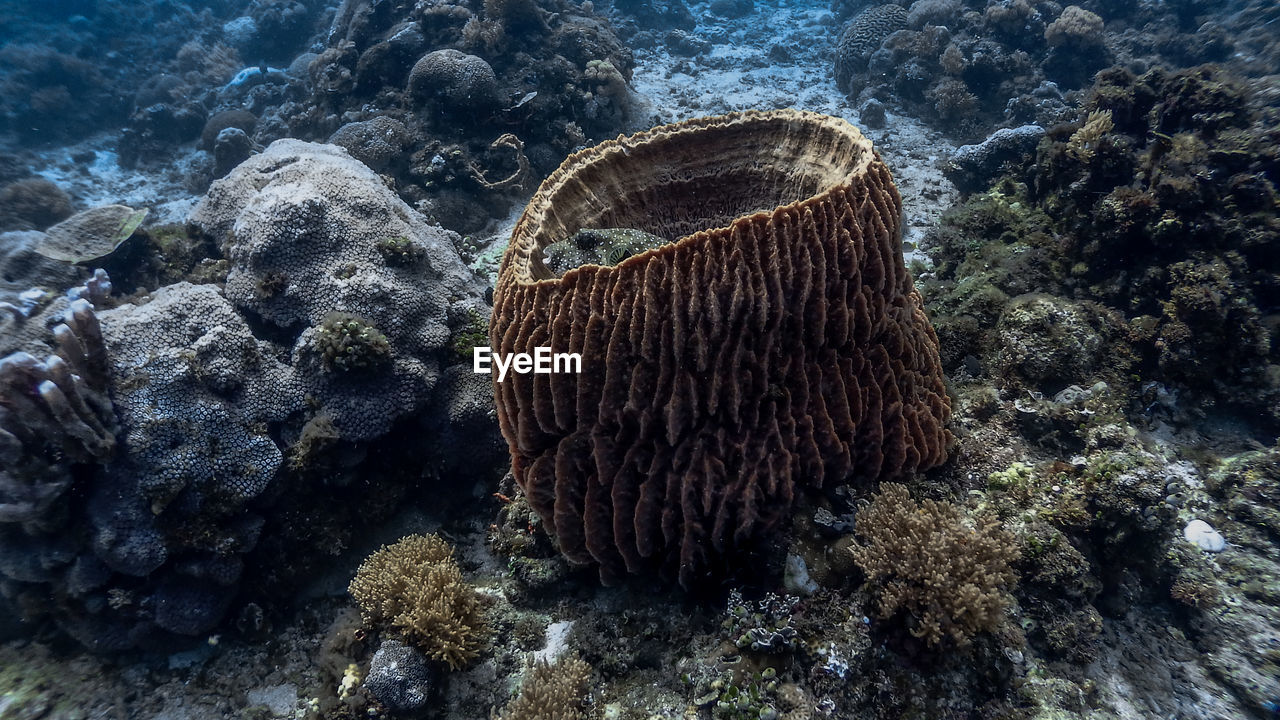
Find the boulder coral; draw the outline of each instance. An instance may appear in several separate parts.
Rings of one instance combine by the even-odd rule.
[[[864,71],[871,54],[877,50],[888,35],[907,26],[908,12],[899,5],[885,4],[868,8],[853,18],[838,39],[835,60],[835,79],[840,90],[848,93],[851,89],[851,79],[854,74]]]
[[[888,170],[866,138],[845,121],[801,111],[725,115],[665,126],[576,153],[541,186],[515,229],[495,289],[490,343],[500,353],[532,352],[537,345],[582,354],[582,374],[518,375],[495,385],[498,413],[517,481],[569,560],[599,566],[604,581],[655,568],[690,588],[705,584],[756,549],[788,512],[798,488],[908,476],[945,460],[949,411],[936,341],[898,247],[901,201]],[[543,249],[585,228],[629,227],[678,240],[606,267],[586,264],[555,278],[542,259]]]
[[[481,303],[447,231],[430,225],[383,184],[371,170],[339,148],[283,139],[241,165],[226,178],[215,183],[191,216],[196,228],[217,240],[230,263],[226,295],[237,307],[261,317],[293,338],[295,366],[300,369],[308,392],[324,406],[346,439],[367,441],[384,433],[396,419],[420,410],[447,359],[451,327],[467,321],[467,310]],[[378,353],[377,372],[333,373],[324,370],[334,365],[332,335],[324,330],[334,311],[357,316],[363,324],[374,328],[388,347]],[[393,257],[384,251],[388,237],[404,238]]]
[[[498,84],[493,68],[483,58],[451,49],[443,49],[428,53],[416,62],[409,74],[407,94],[417,100],[435,101],[438,112],[452,115],[482,112],[493,109],[498,99]]]

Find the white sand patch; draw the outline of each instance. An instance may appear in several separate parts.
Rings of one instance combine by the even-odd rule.
[[[724,112],[791,107],[842,117],[861,129],[870,137],[895,176],[904,204],[904,248],[909,264],[913,259],[928,263],[919,246],[926,232],[936,225],[943,211],[954,203],[959,193],[941,173],[940,163],[956,146],[915,119],[888,112],[884,129],[870,129],[862,125],[857,111],[836,87],[833,74],[833,42],[840,29],[825,8],[802,5],[776,6],[758,3],[755,12],[738,19],[723,19],[710,15],[704,2],[689,6],[700,24],[690,33],[713,44],[707,51],[693,58],[674,56],[663,47],[638,50],[631,85],[637,96],[636,129]]]
[[[186,216],[199,198],[189,186],[196,167],[209,161],[207,154],[190,147],[180,148],[166,164],[127,169],[119,166],[119,155],[112,149],[119,136],[109,133],[73,145],[41,151],[37,154],[33,169],[36,174],[55,183],[72,197],[77,210],[111,204],[122,204],[136,209],[150,208],[147,225],[185,222]]]

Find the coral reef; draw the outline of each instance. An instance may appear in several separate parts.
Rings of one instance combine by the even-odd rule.
[[[1280,179],[1275,2],[938,0],[812,4],[669,0],[217,0],[207,3],[70,1],[14,4],[0,30],[0,231],[0,302],[0,716],[356,719],[362,717],[662,719],[1271,717],[1280,705],[1276,641],[1280,634],[1280,480],[1276,184]],[[632,127],[749,105],[856,112],[899,179],[902,201],[870,144],[797,113],[770,114],[776,134],[754,132],[759,115],[704,120],[579,150]],[[582,376],[510,376],[501,384],[470,370],[473,347],[585,349]],[[80,210],[110,202],[151,208],[153,226],[109,222],[84,234],[54,227]],[[490,324],[483,275],[498,270],[497,227],[519,223]],[[342,590],[372,543],[428,530],[381,550],[351,585],[368,621]],[[965,199],[922,243],[919,237],[951,195],[934,155]],[[524,217],[509,211],[568,157]],[[178,215],[219,177],[189,228]],[[623,576],[660,573],[700,592]]]
[[[6,563],[0,588],[32,619],[48,616],[84,645],[103,651],[164,642],[165,634],[193,635],[208,631],[222,618],[242,569],[239,556],[253,547],[261,520],[244,507],[265,489],[282,457],[273,442],[257,428],[266,421],[279,420],[296,402],[280,395],[289,391],[238,317],[211,286],[178,286],[158,293],[151,303],[95,313],[84,299],[71,303],[66,325],[53,329],[62,357],[40,363],[20,352],[3,361],[23,382],[6,384],[6,426],[6,453],[22,450],[12,466],[17,475],[5,478],[7,517],[3,537],[5,556],[26,558],[21,565]],[[71,505],[58,498],[74,485],[81,500]],[[56,423],[41,420],[40,401]],[[118,443],[127,451],[111,455]]]
[[[1135,374],[1199,401],[1259,411],[1266,423],[1275,423],[1280,392],[1269,369],[1272,339],[1265,321],[1280,294],[1275,284],[1276,196],[1275,114],[1257,110],[1252,94],[1213,66],[1173,73],[1155,69],[1139,78],[1119,68],[1101,72],[1078,122],[1052,129],[1041,142],[1034,162],[1015,167],[988,192],[973,197],[935,234],[945,295],[929,294],[939,303],[956,309],[937,320],[941,336],[964,335],[954,354],[969,354],[991,368],[1003,364],[989,356],[1000,345],[1046,364],[1039,371],[1020,361],[1018,373],[1045,394],[1057,393],[1065,383],[1092,383],[1089,355],[1113,357],[1105,379],[1141,407],[1152,406],[1143,387],[1128,378]],[[1057,297],[1040,301],[1058,306],[1041,320],[1013,318],[1034,306],[1008,301],[1035,286]],[[1016,337],[991,338],[989,320],[999,332],[1021,325]]]
[[[905,10],[898,5],[872,5],[853,18],[836,38],[834,73],[838,88],[860,104],[873,97],[924,119],[956,137],[974,143],[997,127],[1036,124],[1046,128],[1071,119],[1073,105],[1098,72],[1114,61],[1140,74],[1153,67],[1181,68],[1207,62],[1225,62],[1252,75],[1266,75],[1255,56],[1232,52],[1233,36],[1250,36],[1250,44],[1262,55],[1275,57],[1276,47],[1257,43],[1252,23],[1259,19],[1255,9],[1232,13],[1193,12],[1195,20],[1173,21],[1174,12],[1160,4],[1136,3],[1067,5],[1039,0],[919,0]]]
[[[475,659],[487,645],[489,629],[476,591],[465,581],[452,557],[453,549],[438,536],[411,535],[373,553],[362,564],[350,584],[349,591],[360,607],[366,623],[403,637],[432,660],[446,664],[451,669],[459,669]]]
[[[45,45],[14,43],[0,49],[0,92],[7,100],[0,115],[0,131],[28,140],[77,137],[121,117],[123,109],[120,96],[116,94],[97,63]],[[86,106],[93,106],[96,112],[90,113],[79,111]]]
[[[429,225],[382,184],[371,170],[336,147],[280,140],[215,184],[191,216],[196,227],[217,241],[230,262],[226,294],[233,303],[279,328],[290,340],[306,391],[321,404],[345,439],[368,440],[383,434],[396,419],[419,411],[448,359],[451,327],[464,323],[468,309],[481,307],[468,270],[461,264],[447,231]],[[327,324],[335,312],[357,316],[363,330],[352,333]],[[387,237],[405,238],[393,256],[385,254]],[[322,368],[358,366],[365,371],[357,373],[322,372]],[[354,361],[334,355],[336,350],[359,355]]]
[[[850,547],[855,563],[863,570],[877,597],[880,616],[886,619],[906,610],[911,634],[937,646],[945,637],[962,645],[978,632],[991,631],[998,625],[1009,602],[1007,592],[1016,578],[1009,565],[1018,558],[1018,551],[997,521],[988,521],[975,528],[966,527],[961,510],[945,502],[912,500],[906,486],[886,482],[868,506],[857,514],[856,536],[865,543]]]
[[[29,178],[12,181],[0,188],[0,231],[19,230],[42,230],[69,217],[72,213],[71,199],[56,184],[41,178]]]
[[[336,136],[344,146],[361,145],[353,154],[393,179],[400,195],[452,229],[471,233],[507,212],[512,185],[491,181],[513,175],[519,163],[531,162],[537,173],[549,173],[562,158],[588,139],[618,133],[630,110],[628,81],[633,63],[630,52],[591,7],[558,1],[539,4],[517,0],[484,2],[434,3],[376,8],[368,3],[348,3],[337,13],[326,37],[324,50],[307,61],[306,83],[286,77],[267,80],[255,90],[263,99],[257,141],[263,144],[284,136],[321,140],[354,123],[397,123],[393,131],[379,130],[380,138],[353,129]],[[416,148],[402,161],[387,163],[393,145]],[[507,135],[516,140],[495,145],[495,139]],[[521,150],[513,154],[507,148],[518,144]],[[354,132],[368,139],[346,137]]]
[[[518,376],[496,384],[497,406],[517,481],[571,562],[599,564],[602,578],[611,582],[626,572],[660,569],[687,587],[699,586],[751,553],[787,513],[798,489],[845,481],[903,477],[945,459],[949,408],[938,363],[936,339],[920,308],[897,243],[900,201],[891,178],[868,141],[844,121],[799,111],[720,116],[661,128],[580,152],[542,185],[513,234],[499,276],[490,331],[492,347],[503,353],[531,352],[536,344],[591,358],[580,374]],[[617,266],[582,265],[556,280],[540,258],[546,246],[596,225],[633,227],[658,236],[683,239],[627,259]],[[581,189],[602,184],[615,188],[607,205]]]
[[[1005,128],[998,130],[978,144],[960,146],[950,157],[944,170],[948,179],[952,181],[961,192],[969,193],[987,189],[1008,167],[1021,167],[1032,157],[1040,140],[1045,134],[1044,128],[1036,125],[1024,125],[1016,128]]]
[[[138,246],[156,254],[130,270],[135,283],[201,274],[199,257],[219,244],[230,256],[229,290],[178,282],[101,313],[101,344],[81,343],[64,327],[52,335],[73,360],[96,346],[110,372],[109,401],[100,375],[69,360],[5,362],[19,372],[11,388],[24,417],[15,426],[6,414],[4,452],[22,477],[4,478],[4,503],[13,516],[0,533],[5,555],[25,559],[0,566],[0,587],[25,618],[50,621],[86,646],[101,651],[165,647],[212,631],[236,608],[244,577],[254,577],[254,598],[268,604],[325,552],[318,545],[348,542],[341,534],[319,530],[332,522],[345,532],[383,517],[402,494],[405,470],[384,471],[377,498],[348,486],[365,450],[355,443],[377,441],[401,418],[415,417],[433,399],[441,413],[422,416],[423,428],[436,428],[448,415],[478,435],[497,436],[490,402],[454,377],[436,389],[433,381],[451,362],[452,333],[485,308],[446,231],[428,226],[365,167],[336,147],[317,154],[286,143],[220,181],[195,214],[194,238],[181,228],[157,227],[139,233]],[[13,302],[5,300],[6,349],[47,352],[49,330],[67,309],[84,324],[84,297],[106,308],[112,284],[100,270],[69,298],[24,286],[30,272],[15,265]],[[461,443],[424,463],[461,467]],[[90,452],[79,451],[41,417],[59,420]],[[88,393],[76,378],[98,383]],[[292,557],[286,567],[265,558]]]

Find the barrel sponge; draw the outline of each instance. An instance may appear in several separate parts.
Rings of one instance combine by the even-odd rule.
[[[569,560],[600,566],[602,581],[656,569],[688,588],[718,579],[712,570],[742,559],[787,515],[797,487],[899,478],[945,461],[950,411],[934,333],[900,254],[900,197],[888,170],[863,134],[841,119],[786,109],[695,119],[600,144],[570,156],[535,194],[514,230],[496,281],[490,339],[497,353],[532,353],[537,346],[582,354],[581,374],[516,374],[495,385],[495,401],[517,481]],[[556,278],[542,261],[544,247],[592,227],[631,227],[676,241],[628,258],[615,266],[583,265]]]

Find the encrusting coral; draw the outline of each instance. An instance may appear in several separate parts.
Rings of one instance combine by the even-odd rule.
[[[1020,556],[1013,539],[993,521],[972,529],[965,524],[963,512],[951,503],[912,499],[905,485],[886,482],[869,506],[858,513],[855,533],[864,543],[849,547],[856,564],[862,569],[878,598],[880,616],[887,619],[903,609],[909,614],[910,632],[934,647],[947,638],[964,645],[975,633],[995,629],[1008,603],[1007,590],[1016,579],[1009,565]]]
[[[591,673],[591,666],[576,657],[561,656],[553,664],[543,660],[529,664],[519,695],[498,714],[491,714],[492,720],[584,720],[588,717],[584,703],[588,690],[587,686]]]
[[[410,535],[373,553],[363,562],[349,586],[349,591],[360,607],[367,623],[400,635],[432,659],[446,664],[452,669],[463,667],[476,658],[487,644],[489,630],[477,592],[463,579],[447,542],[435,535]]]
[[[703,584],[749,553],[788,512],[797,488],[858,480],[893,479],[940,464],[946,456],[948,407],[934,335],[904,265],[899,245],[900,199],[888,170],[865,137],[845,121],[811,113],[778,110],[713,117],[662,127],[576,153],[541,186],[514,232],[495,289],[490,345],[505,355],[545,346],[584,357],[581,374],[518,375],[495,385],[499,421],[510,448],[515,478],[569,560],[600,566],[603,580],[657,568],[689,587]],[[545,247],[593,227],[627,227],[678,240],[606,267],[589,263],[555,278],[542,259]]]

